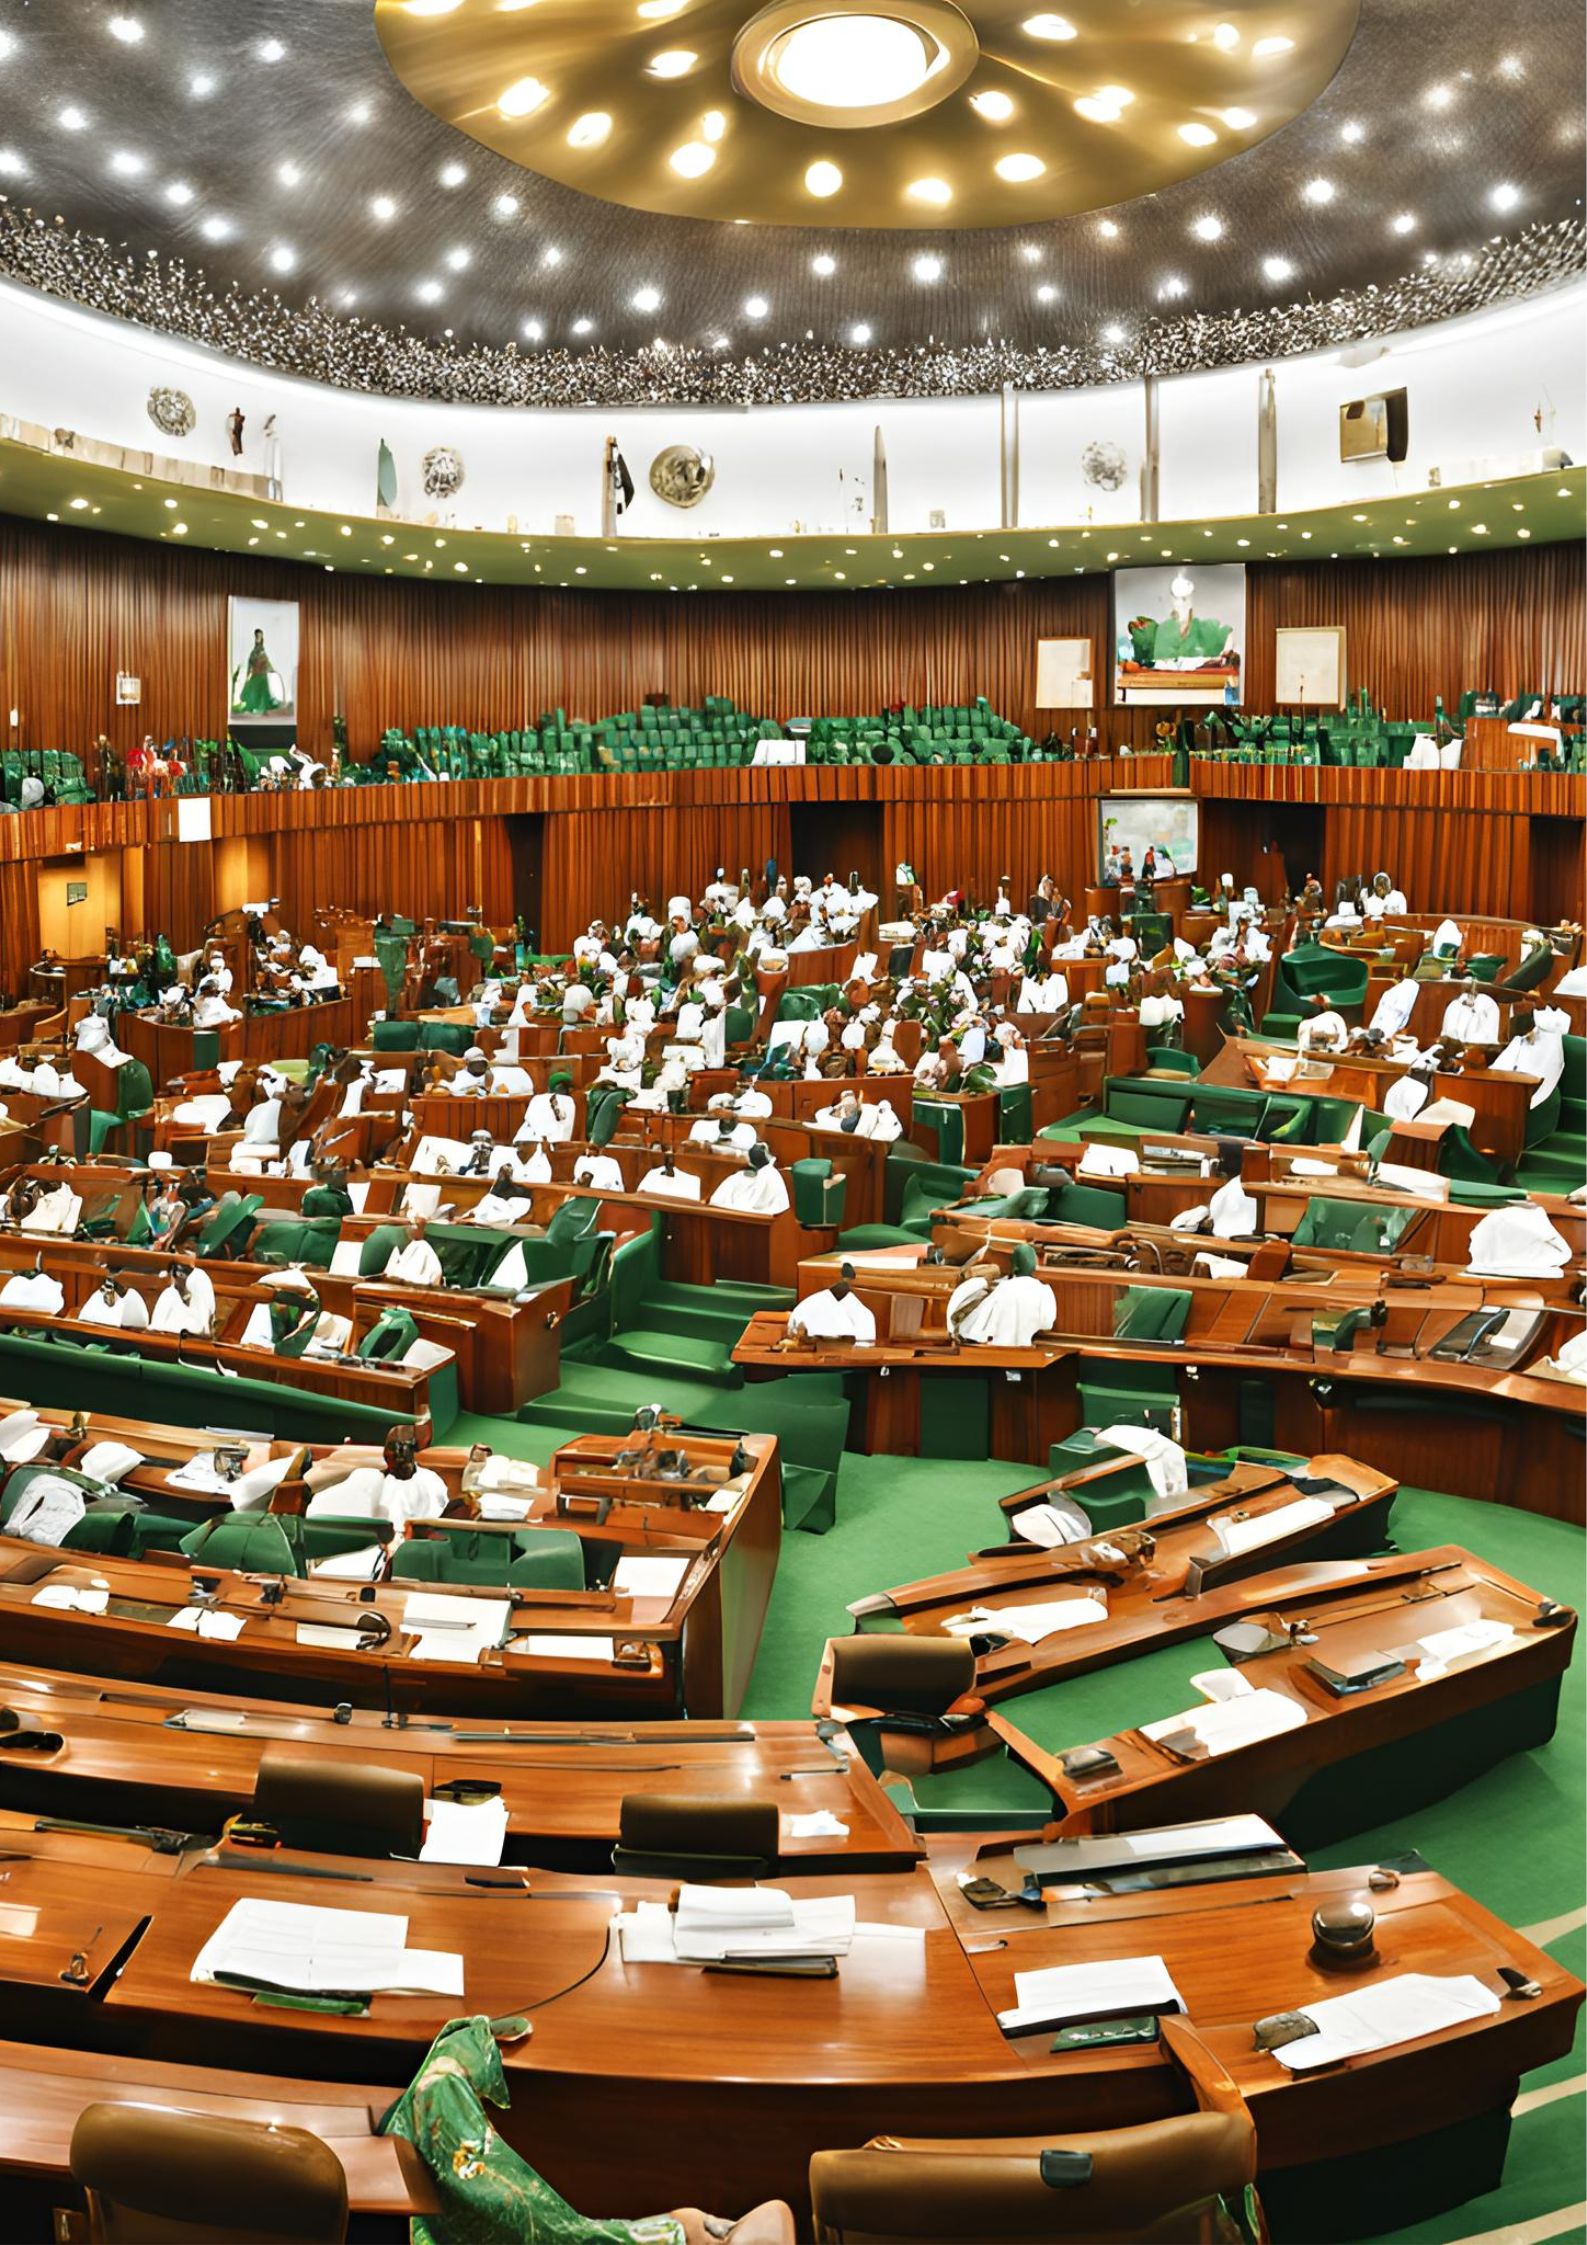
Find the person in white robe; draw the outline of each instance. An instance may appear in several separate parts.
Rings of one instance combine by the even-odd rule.
[[[579,1157],[574,1166],[573,1182],[603,1193],[623,1193],[626,1189],[621,1166],[615,1158],[605,1153],[591,1153]]]
[[[24,1232],[70,1237],[75,1233],[82,1206],[81,1197],[64,1181],[42,1195],[27,1214],[22,1217],[20,1227]]]
[[[0,1307],[28,1311],[48,1316],[59,1315],[65,1305],[64,1289],[60,1282],[39,1265],[31,1272],[14,1272],[0,1287]]]
[[[240,1010],[231,1005],[211,981],[207,979],[200,983],[195,999],[192,1018],[193,1028],[205,1030],[221,1028],[241,1018]]]
[[[1415,1010],[1419,985],[1412,979],[1407,977],[1387,987],[1379,999],[1367,1027],[1388,1040],[1396,1038],[1406,1029]]]
[[[95,1058],[103,1065],[114,1068],[124,1065],[130,1057],[115,1044],[109,1020],[100,1015],[88,1014],[78,1022],[75,1034],[75,1046],[77,1051]]]
[[[1543,1007],[1534,1012],[1530,1031],[1518,1031],[1492,1063],[1495,1070],[1538,1077],[1538,1086],[1529,1099],[1530,1109],[1537,1109],[1550,1098],[1563,1073],[1565,1061],[1563,1038],[1569,1032],[1570,1017],[1563,1009]]]
[[[876,1318],[854,1290],[854,1265],[844,1261],[835,1285],[804,1297],[788,1314],[786,1331],[791,1336],[803,1335],[820,1342],[849,1342],[857,1346],[873,1346],[876,1338]]]
[[[1005,1020],[994,1030],[992,1053],[996,1079],[999,1086],[1007,1087],[1029,1082],[1029,1056],[1022,1034],[1012,1022]]]
[[[1458,994],[1445,1009],[1440,1033],[1445,1038],[1463,1045],[1485,1045],[1498,1043],[1500,1030],[1500,1013],[1496,1001],[1482,990],[1471,990]]]
[[[1468,1242],[1468,1269],[1473,1276],[1550,1277],[1564,1269],[1572,1260],[1569,1244],[1551,1223],[1545,1211],[1533,1202],[1495,1207],[1474,1226]]]
[[[1391,1121],[1409,1121],[1414,1119],[1428,1103],[1433,1069],[1430,1064],[1413,1068],[1391,1085],[1383,1101],[1383,1112]]]
[[[198,1265],[172,1264],[167,1283],[157,1298],[149,1323],[150,1330],[206,1338],[211,1337],[216,1309],[214,1289],[207,1273]]]
[[[446,1088],[453,1097],[482,1096],[488,1090],[489,1078],[486,1056],[479,1046],[470,1046],[463,1056],[463,1064],[450,1078]]]
[[[724,1179],[712,1192],[710,1205],[739,1212],[779,1214],[791,1205],[786,1181],[773,1162],[770,1149],[758,1141],[750,1148],[745,1169]]]
[[[636,1189],[639,1194],[681,1201],[698,1202],[701,1197],[701,1179],[692,1173],[677,1169],[672,1152],[665,1151],[660,1160],[639,1179]]]
[[[282,1109],[282,1099],[278,1093],[268,1093],[251,1107],[244,1121],[242,1143],[244,1147],[256,1149],[274,1149],[278,1143]]]
[[[427,1225],[425,1219],[417,1219],[408,1226],[408,1235],[402,1244],[393,1250],[383,1268],[382,1276],[392,1282],[427,1287],[443,1284],[443,1271],[439,1256],[426,1240]]]
[[[641,1089],[645,1047],[645,1038],[629,1030],[606,1040],[607,1059],[594,1080],[597,1085],[610,1085],[632,1091]]]
[[[416,1464],[406,1477],[385,1469],[382,1465],[359,1464],[322,1486],[314,1486],[306,1508],[306,1517],[363,1517],[386,1520],[400,1526],[411,1520],[440,1519],[449,1501],[446,1484],[440,1473]],[[334,1453],[311,1470],[310,1481],[339,1463]]]
[[[97,1326],[130,1330],[143,1330],[149,1325],[149,1313],[141,1297],[133,1289],[120,1287],[114,1278],[107,1275],[98,1289],[90,1296],[77,1313],[80,1322]]]
[[[1035,1275],[1037,1266],[1034,1248],[1022,1241],[1011,1251],[1009,1276],[999,1277],[993,1267],[985,1266],[967,1276],[954,1291],[947,1305],[948,1329],[961,1344],[1020,1348],[1029,1346],[1038,1333],[1053,1329],[1058,1312],[1054,1290]]]
[[[1300,1021],[1297,1033],[1297,1045],[1300,1052],[1341,1050],[1348,1040],[1348,1028],[1342,1016],[1331,1008],[1324,1008]]]
[[[901,1075],[909,1073],[907,1063],[901,1058],[895,1047],[896,1023],[890,1018],[882,1023],[877,1043],[867,1057],[867,1073],[875,1075]]]
[[[1049,969],[1046,973],[1027,974],[1022,978],[1016,1001],[1016,1011],[1043,1014],[1052,1014],[1065,1010],[1069,1002],[1069,991],[1066,977]]]
[[[546,1093],[536,1095],[529,1100],[524,1121],[515,1135],[517,1140],[539,1139],[551,1143],[563,1143],[573,1138],[576,1113],[576,1103],[570,1095],[571,1079],[564,1073],[552,1076],[550,1087]]]

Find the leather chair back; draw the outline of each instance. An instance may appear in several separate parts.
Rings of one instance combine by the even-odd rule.
[[[75,2125],[70,2152],[71,2174],[86,2194],[91,2245],[341,2245],[348,2227],[346,2174],[331,2148],[307,2131],[199,2114],[111,2104],[86,2106]]]
[[[620,1806],[619,1840],[613,1855],[614,1868],[632,1875],[698,1880],[765,1877],[776,1867],[779,1851],[778,1804],[768,1799],[702,1799],[687,1794],[647,1793],[625,1795]]]
[[[274,1742],[261,1753],[251,1812],[254,1819],[275,1828],[284,1846],[315,1852],[379,1859],[418,1855],[423,1836],[423,1780],[417,1773],[295,1752]]]
[[[878,1707],[885,1712],[941,1715],[960,1696],[974,1690],[976,1659],[968,1640],[951,1637],[886,1633],[857,1635],[832,1641],[832,1698],[834,1705]]]

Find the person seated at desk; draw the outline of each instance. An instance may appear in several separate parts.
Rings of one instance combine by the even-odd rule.
[[[530,1221],[532,1213],[532,1195],[528,1186],[517,1181],[516,1167],[510,1156],[503,1158],[497,1168],[490,1188],[465,1215],[464,1220],[482,1225],[517,1225]],[[550,1170],[547,1162],[545,1182],[550,1180]]]
[[[559,1070],[551,1075],[547,1091],[530,1098],[524,1121],[515,1134],[515,1143],[535,1139],[550,1143],[565,1143],[573,1137],[576,1112],[575,1102],[571,1096],[572,1077],[566,1070]]]
[[[890,1016],[882,1022],[875,1045],[871,1049],[867,1057],[866,1074],[888,1076],[909,1074],[908,1064],[898,1054],[894,1041],[898,1023]]]
[[[1001,1278],[993,1264],[982,1264],[962,1280],[949,1299],[946,1315],[949,1330],[957,1342],[1013,1348],[1029,1347],[1037,1333],[1053,1329],[1058,1307],[1053,1289],[1036,1276],[1036,1250],[1027,1242],[1018,1242],[1011,1251],[1009,1275]]]
[[[403,1244],[393,1250],[382,1271],[382,1277],[390,1282],[423,1287],[437,1286],[445,1283],[441,1259],[427,1241],[427,1221],[420,1217],[409,1224],[407,1237]]]
[[[788,1313],[786,1330],[790,1337],[805,1336],[817,1342],[850,1342],[857,1346],[875,1345],[877,1327],[875,1316],[854,1291],[854,1265],[843,1262],[836,1284],[803,1298]]]
[[[167,1283],[157,1298],[148,1324],[151,1331],[210,1338],[217,1310],[213,1285],[206,1272],[193,1261],[173,1261],[169,1266]]]
[[[630,1091],[641,1090],[646,1049],[644,1036],[625,1026],[624,1031],[606,1040],[606,1061],[594,1079],[592,1088],[609,1086]]]
[[[1297,1033],[1297,1048],[1302,1055],[1315,1051],[1321,1053],[1341,1051],[1348,1041],[1348,1027],[1341,1015],[1327,1006],[1325,999],[1320,995],[1313,1000],[1315,1011],[1299,1023]]]
[[[346,1445],[314,1463],[303,1477],[310,1493],[306,1517],[364,1516],[388,1520],[399,1526],[411,1520],[433,1520],[442,1517],[450,1500],[443,1476],[418,1462],[416,1440],[411,1429],[397,1427],[390,1430],[380,1452],[366,1445]]]
[[[270,1071],[261,1070],[258,1081],[261,1096],[249,1110],[243,1122],[242,1147],[258,1154],[275,1151],[279,1141],[286,1081]]]
[[[1517,1031],[1492,1063],[1494,1070],[1538,1077],[1538,1086],[1529,1099],[1529,1109],[1537,1109],[1549,1099],[1563,1072],[1565,1059],[1563,1039],[1570,1029],[1570,1017],[1562,1008],[1540,1007],[1534,1012],[1529,1029]]]
[[[303,1355],[316,1339],[339,1348],[351,1334],[348,1319],[326,1319],[310,1279],[302,1269],[294,1267],[269,1274],[261,1283],[269,1292],[269,1300],[255,1305],[238,1340],[242,1346],[267,1349],[277,1355],[296,1358]],[[322,1335],[321,1329],[327,1325],[341,1330]]]
[[[1436,1068],[1434,1060],[1418,1057],[1402,1076],[1390,1086],[1383,1100],[1383,1112],[1392,1121],[1409,1121],[1414,1119],[1428,1103]]]
[[[1023,1034],[1012,1021],[1004,1019],[993,1029],[989,1061],[999,1087],[1015,1086],[1029,1082],[1029,1058]]]
[[[902,1124],[889,1101],[865,1102],[852,1090],[844,1090],[835,1104],[817,1111],[812,1118],[812,1127],[839,1131],[858,1138],[890,1143],[902,1135]]]
[[[300,1205],[301,1213],[306,1217],[334,1217],[339,1219],[351,1213],[353,1208],[353,1198],[348,1186],[346,1169],[339,1161],[317,1165],[315,1172],[316,1182],[304,1192]]]
[[[745,1170],[724,1179],[711,1194],[710,1205],[740,1212],[776,1214],[783,1212],[791,1205],[786,1181],[774,1164],[770,1148],[758,1140],[749,1148]]]
[[[71,1238],[75,1234],[82,1207],[81,1197],[64,1181],[53,1188],[42,1190],[32,1204],[18,1219],[21,1230],[31,1233],[42,1233]]]
[[[1546,1212],[1532,1202],[1495,1207],[1473,1227],[1468,1243],[1468,1270],[1472,1275],[1526,1278],[1549,1278],[1564,1270],[1572,1260],[1570,1245],[1552,1224]]]
[[[1367,1028],[1369,1034],[1376,1034],[1390,1043],[1405,1031],[1415,1010],[1419,985],[1412,979],[1407,977],[1390,985],[1379,998]]]
[[[1498,1044],[1500,1030],[1500,1015],[1497,1001],[1480,989],[1467,989],[1458,994],[1445,1009],[1440,1032],[1441,1036],[1462,1046]]]
[[[728,1109],[703,1116],[692,1125],[689,1134],[689,1142],[719,1153],[747,1152],[757,1143],[758,1134],[753,1121],[737,1119],[730,1103]]]
[[[677,1169],[673,1150],[669,1147],[662,1151],[659,1162],[640,1178],[635,1189],[640,1194],[683,1201],[698,1202],[701,1197],[701,1181],[697,1175]]]
[[[58,1316],[64,1308],[65,1297],[62,1283],[43,1268],[41,1256],[32,1270],[13,1272],[0,1287],[0,1309],[9,1308],[49,1316]]]
[[[601,1193],[624,1193],[626,1188],[621,1167],[616,1158],[606,1153],[587,1153],[576,1160],[573,1172],[573,1182]]]
[[[462,1064],[451,1077],[447,1086],[448,1093],[455,1097],[484,1096],[489,1087],[489,1072],[485,1054],[479,1046],[470,1046],[462,1057]]]
[[[1379,920],[1388,915],[1404,916],[1408,909],[1406,897],[1395,885],[1387,871],[1380,871],[1374,878],[1369,890],[1362,899],[1362,910],[1367,920]]]
[[[242,1018],[240,1011],[229,1003],[211,978],[205,978],[199,982],[192,1013],[192,1025],[197,1030],[211,1030],[223,1027]]]
[[[89,1013],[76,1024],[75,1048],[78,1053],[87,1055],[105,1066],[115,1068],[125,1065],[131,1056],[121,1050],[115,1043],[109,1019],[99,1013]]]
[[[100,1285],[76,1313],[80,1321],[90,1325],[127,1330],[143,1330],[149,1326],[149,1313],[140,1295],[119,1283],[113,1276],[107,1273]]]
[[[1069,990],[1066,977],[1049,967],[1046,971],[1028,972],[1022,977],[1015,1003],[1015,1011],[1045,1014],[1057,1013],[1066,1009],[1069,1002]]]

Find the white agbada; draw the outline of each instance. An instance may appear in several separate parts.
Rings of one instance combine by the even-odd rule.
[[[1430,1095],[1428,1084],[1420,1076],[1408,1073],[1393,1084],[1384,1098],[1383,1111],[1392,1121],[1412,1121],[1427,1103]]]
[[[392,1252],[383,1268],[382,1276],[393,1282],[425,1287],[439,1285],[443,1278],[442,1266],[438,1256],[425,1239],[417,1237],[406,1241]]]
[[[243,1145],[255,1147],[275,1146],[279,1136],[282,1102],[280,1096],[270,1096],[256,1103],[250,1110],[245,1120],[243,1130]]]
[[[141,1297],[130,1289],[108,1302],[98,1289],[77,1313],[79,1322],[98,1326],[134,1330],[146,1329],[149,1323],[148,1311]]]
[[[701,1181],[695,1174],[675,1169],[670,1173],[658,1163],[639,1179],[636,1189],[638,1193],[650,1196],[697,1202],[701,1196]]]
[[[621,1193],[626,1189],[620,1164],[614,1157],[606,1154],[590,1154],[579,1158],[574,1166],[573,1181],[603,1193]]]
[[[1348,1035],[1347,1025],[1336,1011],[1326,1009],[1317,1014],[1302,1019],[1297,1030],[1297,1048],[1302,1053],[1309,1051],[1314,1044],[1324,1039],[1331,1039],[1335,1049],[1343,1047]]]
[[[384,1519],[399,1525],[414,1519],[432,1520],[442,1516],[449,1500],[445,1482],[438,1473],[418,1465],[406,1480],[373,1465],[354,1468],[343,1480],[314,1492],[306,1508],[306,1517],[348,1516]]]
[[[960,1283],[946,1305],[948,1325],[961,1343],[1020,1348],[1029,1346],[1037,1333],[1051,1329],[1056,1322],[1057,1304],[1053,1289],[1036,1276],[1007,1276],[989,1285],[983,1278],[970,1277]]]
[[[876,1319],[853,1290],[841,1298],[830,1289],[824,1289],[799,1301],[788,1314],[787,1330],[790,1335],[804,1333],[813,1339],[847,1341],[860,1345],[873,1345],[876,1337]]]
[[[748,1168],[723,1180],[711,1194],[710,1205],[741,1212],[779,1214],[790,1206],[787,1183],[778,1168],[769,1164],[756,1169]]]
[[[81,1199],[68,1184],[64,1183],[42,1195],[33,1208],[21,1220],[21,1229],[25,1232],[66,1236],[74,1235],[81,1212]]]
[[[1569,1017],[1562,1009],[1545,1008],[1534,1014],[1532,1034],[1516,1034],[1492,1063],[1495,1070],[1535,1076],[1540,1080],[1529,1101],[1529,1108],[1535,1109],[1547,1101],[1563,1073],[1565,1057],[1563,1039],[1569,1028]]]
[[[1500,1026],[1499,1008],[1494,999],[1481,992],[1459,994],[1445,1009],[1440,1034],[1463,1044],[1492,1044],[1498,1041]]]
[[[557,1143],[569,1141],[574,1133],[575,1102],[567,1093],[548,1093],[535,1095],[529,1101],[524,1122],[515,1135],[518,1140],[536,1139]]]
[[[1468,1244],[1468,1268],[1474,1276],[1546,1277],[1561,1271],[1571,1260],[1570,1246],[1551,1223],[1545,1211],[1530,1202],[1496,1207],[1473,1227]]]
[[[707,1116],[695,1123],[689,1132],[689,1142],[708,1148],[744,1151],[757,1142],[757,1133],[751,1121],[735,1122],[729,1135],[723,1136],[718,1118]]]
[[[1405,978],[1387,988],[1379,998],[1368,1028],[1391,1041],[1405,1030],[1415,1010],[1419,986],[1411,978]]]
[[[0,1288],[0,1308],[27,1310],[46,1315],[58,1315],[64,1307],[64,1290],[60,1282],[45,1271],[13,1273]]]
[[[173,1282],[169,1282],[158,1297],[150,1321],[150,1330],[157,1332],[181,1333],[203,1337],[209,1337],[215,1313],[214,1289],[208,1275],[196,1266],[186,1277],[187,1300]]]

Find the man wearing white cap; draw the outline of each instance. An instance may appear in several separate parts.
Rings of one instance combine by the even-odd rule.
[[[1441,1027],[1441,1036],[1463,1045],[1485,1045],[1498,1043],[1501,1016],[1496,1001],[1484,991],[1474,989],[1459,993],[1446,1008]]]

